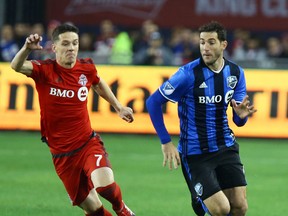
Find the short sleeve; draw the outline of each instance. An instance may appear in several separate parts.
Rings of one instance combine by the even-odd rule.
[[[100,77],[97,70],[95,65],[93,63],[94,71],[93,75],[94,73],[92,81],[92,85],[97,85],[99,83],[100,79]]]
[[[29,76],[27,77],[31,77],[34,81],[35,79],[35,82],[39,82],[39,81],[44,79],[43,67],[43,63],[42,65],[41,61],[36,60],[32,60],[31,62],[33,66],[32,74]]]
[[[178,102],[181,98],[187,91],[193,87],[194,79],[193,73],[190,73],[182,67],[165,82],[160,86],[159,90],[162,95],[168,100],[174,102]]]
[[[247,93],[246,90],[246,82],[245,78],[244,71],[241,67],[240,70],[240,72],[239,79],[234,92],[233,99],[238,103],[242,102]]]

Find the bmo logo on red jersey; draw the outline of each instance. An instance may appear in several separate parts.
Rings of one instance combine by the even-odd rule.
[[[49,94],[53,96],[61,97],[66,98],[73,98],[75,96],[75,92],[72,90],[60,89],[52,88],[51,86]],[[77,94],[79,100],[81,101],[85,101],[86,100],[88,95],[88,91],[87,87],[80,87]]]
[[[75,94],[73,90],[64,90],[66,89],[62,90],[63,89],[50,88],[50,93],[48,94],[59,97],[73,98]]]

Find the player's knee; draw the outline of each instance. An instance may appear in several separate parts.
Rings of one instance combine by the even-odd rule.
[[[212,207],[214,208],[210,208],[209,211],[211,215],[216,216],[225,216],[229,214],[230,212],[230,205],[225,203],[215,206]]]
[[[236,203],[231,205],[231,213],[234,215],[240,216],[244,216],[246,213],[248,209],[248,205],[246,200],[240,203]]]
[[[102,187],[109,185],[113,183],[114,183],[114,175],[112,169],[108,167],[103,167],[98,169],[97,169],[92,172],[91,175],[91,179],[95,188]]]

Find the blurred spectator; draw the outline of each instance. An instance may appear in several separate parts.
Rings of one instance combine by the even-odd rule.
[[[92,33],[85,32],[81,34],[80,33],[79,42],[79,51],[94,51],[94,37]]]
[[[268,38],[266,46],[267,46],[267,56],[271,58],[277,58],[281,56],[283,50],[282,48],[281,41],[276,37],[272,37]]]
[[[85,32],[81,34],[80,33],[79,40],[79,55],[78,53],[79,58],[86,58],[88,57],[93,58],[94,48],[94,39],[95,39],[93,34],[91,33]]]
[[[267,56],[267,54],[264,48],[262,46],[261,48],[260,40],[256,37],[251,37],[247,39],[246,42],[243,47],[239,47],[238,49],[234,50],[232,57],[234,61],[243,61],[247,60],[252,61],[258,61],[265,60]]]
[[[131,38],[133,42],[133,47],[132,49],[134,53],[135,53],[144,48],[148,48],[148,44],[151,33],[155,32],[159,32],[159,27],[151,20],[145,20],[142,24],[140,31],[138,30],[133,32],[131,36]]]
[[[42,44],[43,48],[42,53],[42,59],[50,58],[54,58],[54,54],[52,50],[52,33],[55,28],[62,23],[56,20],[52,20],[48,23],[46,35],[47,36],[47,40],[43,43]]]
[[[170,29],[161,29],[153,20],[147,19],[142,22],[141,28],[137,29],[128,29],[127,32],[123,31],[118,34],[118,30],[111,20],[103,20],[100,24],[99,29],[99,33],[82,32],[80,26],[79,43],[80,41],[79,54],[80,58],[89,57],[93,58],[96,64],[119,64],[168,65],[182,65],[195,59],[200,57],[199,44],[199,35],[197,31],[184,27],[177,27]],[[261,64],[268,58],[279,60],[288,58],[288,33],[284,33],[281,38],[279,32],[271,37],[266,36],[265,40],[260,40],[263,35],[262,33],[241,29],[236,29],[228,32],[229,43],[232,45],[224,53],[224,57],[228,56],[234,61],[247,61],[246,65],[258,67],[267,67],[267,64]],[[19,50],[19,46],[14,43],[22,45],[30,32],[37,33],[43,37],[41,44],[44,50],[32,52],[28,59],[39,59],[54,58],[54,54],[52,50],[52,43],[51,38],[53,29],[61,23],[56,20],[51,20],[46,27],[41,23],[36,23],[32,25],[22,22],[16,23],[11,34],[11,26],[4,25],[1,31],[1,50],[0,61],[10,61],[11,57],[15,55],[15,50]],[[254,61],[263,62],[260,64],[254,64]],[[261,36],[259,38],[254,36]]]
[[[95,55],[96,61],[105,62],[107,63],[111,53],[115,38],[117,34],[114,24],[109,20],[103,20],[100,24],[100,34],[97,38],[96,36],[95,49]]]
[[[138,51],[138,52],[134,53],[134,56],[133,63],[137,65],[172,65],[173,55],[170,49],[163,44],[163,40],[160,33],[158,32],[153,32],[150,36],[148,43],[148,47],[146,49],[145,47]]]
[[[191,58],[192,56],[192,60],[193,60],[201,56],[200,49],[200,36],[198,31],[191,31],[191,42],[193,46],[194,52],[193,54],[192,52]]]
[[[50,40],[51,40],[52,36],[52,34],[55,28],[61,24],[61,22],[57,20],[53,20],[49,21],[49,22],[47,26],[47,39]]]
[[[230,47],[230,51],[229,49],[228,52],[232,57],[238,55],[237,53],[242,52],[244,52],[245,46],[245,45],[247,41],[250,37],[250,32],[246,30],[241,29],[237,29],[233,31],[233,37],[231,46],[227,46]]]
[[[180,65],[185,64],[199,57],[200,57],[199,40],[199,36],[198,32],[194,32],[191,30],[187,28],[175,28],[172,33],[172,36],[170,42],[170,46],[174,55],[173,65]]]
[[[30,33],[30,25],[26,23],[18,22],[20,23],[16,23],[14,27],[15,40],[18,45],[18,47],[22,47],[25,42],[26,38]]]
[[[279,58],[288,58],[288,33],[286,33],[282,35],[281,41],[283,49],[281,55],[280,54]]]
[[[42,43],[46,43],[47,39],[48,40],[44,25],[41,23],[36,23],[32,25],[31,28],[31,32],[33,33],[37,33],[37,34],[42,36]]]
[[[183,63],[183,48],[184,48],[182,44],[182,36],[183,28],[179,27],[176,27],[172,29],[171,37],[169,43],[169,45],[172,51],[174,56],[173,65],[182,65]]]
[[[42,46],[46,44],[48,39],[47,36],[44,25],[41,23],[36,23],[31,26],[31,31],[34,35],[36,33],[41,36],[42,36],[42,40],[41,42]],[[29,57],[31,59],[38,59],[42,60],[44,59],[42,50],[35,50],[33,53],[32,51]]]
[[[133,52],[132,51],[132,43],[130,38],[127,32],[120,32],[115,39],[112,49],[112,53],[111,54],[109,63],[112,64],[122,64],[127,65],[132,63]]]
[[[1,53],[0,57],[0,61],[3,61],[10,62],[19,50],[19,47],[14,39],[14,35],[13,28],[11,25],[4,25],[1,30],[1,34],[0,49]]]

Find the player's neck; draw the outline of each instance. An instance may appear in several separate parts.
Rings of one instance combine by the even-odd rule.
[[[76,61],[71,63],[69,62],[70,63],[65,62],[65,63],[58,61],[57,60],[58,65],[59,65],[64,68],[66,69],[70,69],[74,67],[76,63]]]
[[[214,64],[209,66],[209,67],[212,71],[216,73],[220,73],[224,66],[224,63],[225,61],[223,57],[222,57],[218,59]]]

